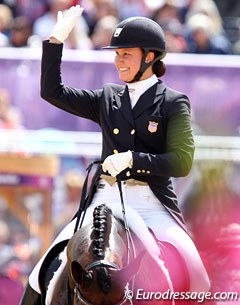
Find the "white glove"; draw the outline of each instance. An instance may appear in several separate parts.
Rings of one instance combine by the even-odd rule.
[[[57,20],[57,22],[52,31],[50,38],[53,37],[63,43],[64,41],[68,36],[71,31],[78,21],[83,11],[83,8],[79,5],[75,5],[77,6],[73,6],[69,9],[63,12],[62,11],[58,11]]]
[[[121,172],[127,168],[131,168],[132,166],[132,154],[133,153],[130,151],[125,152],[116,154],[113,154],[107,157],[104,161],[102,165],[102,168],[104,172],[108,172],[112,177],[115,177]]]

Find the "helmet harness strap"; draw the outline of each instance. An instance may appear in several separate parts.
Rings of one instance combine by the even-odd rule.
[[[161,60],[164,56],[165,55],[161,54],[158,56],[157,56],[151,61],[147,63],[146,64],[146,60],[147,54],[153,49],[145,48],[143,50],[143,54],[139,71],[137,73],[133,79],[128,83],[131,83],[136,82],[140,80],[143,74],[146,70],[147,68],[151,66],[156,62],[159,60]],[[154,52],[153,50],[152,52]]]

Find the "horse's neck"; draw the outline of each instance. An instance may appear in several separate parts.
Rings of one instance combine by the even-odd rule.
[[[67,247],[67,253],[68,261],[74,261],[72,260],[81,261],[84,265],[88,263],[88,255],[85,254],[88,252],[88,248],[91,242],[91,224],[88,225],[83,227],[78,230],[70,240]]]

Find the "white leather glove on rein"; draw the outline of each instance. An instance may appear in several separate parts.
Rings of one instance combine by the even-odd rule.
[[[69,9],[63,12],[59,10],[57,17],[57,22],[53,29],[51,34],[50,37],[53,37],[63,43],[64,41],[77,23],[81,15],[82,15],[83,9],[80,5],[75,5],[77,6],[73,6]]]
[[[131,168],[132,166],[132,154],[133,153],[130,151],[125,152],[116,154],[113,154],[107,157],[104,161],[102,165],[102,168],[104,172],[108,172],[112,177],[115,177],[121,172],[127,168]]]

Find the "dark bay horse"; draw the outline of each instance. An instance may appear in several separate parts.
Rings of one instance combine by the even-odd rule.
[[[81,228],[77,231],[69,241],[67,247],[67,264],[55,286],[52,298],[51,305],[78,305],[82,304],[89,305],[144,304],[175,304],[172,300],[166,300],[161,301],[159,294],[173,289],[168,271],[161,259],[159,265],[154,259],[139,240],[133,236],[133,245],[123,222],[123,221],[115,217],[110,209],[105,205],[100,205],[94,209],[92,223]]]

